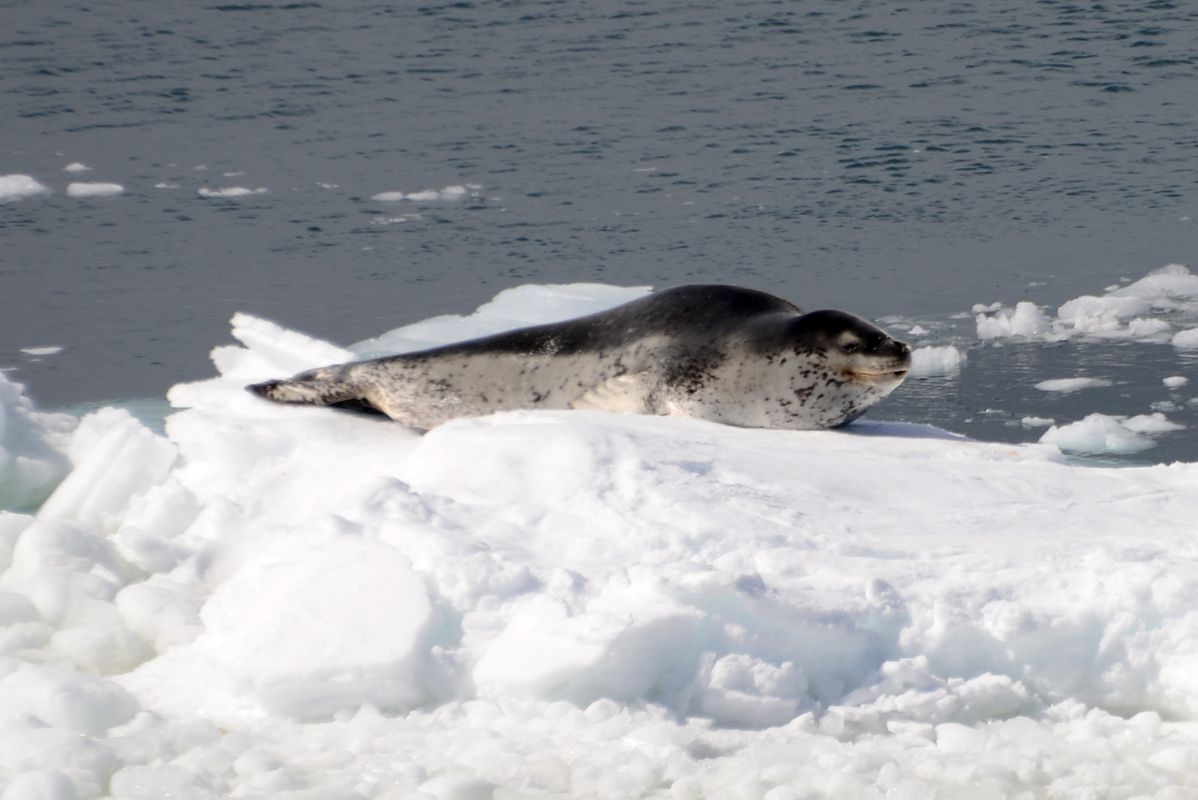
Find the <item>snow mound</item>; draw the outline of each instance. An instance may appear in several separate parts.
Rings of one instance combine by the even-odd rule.
[[[1141,795],[1198,789],[1197,567],[1191,558],[1198,464],[1105,470],[1072,466],[1052,447],[976,443],[924,426],[862,421],[838,431],[743,430],[691,420],[581,412],[514,412],[446,424],[421,437],[393,423],[324,409],[270,405],[243,390],[247,382],[353,357],[353,352],[245,315],[236,316],[237,345],[213,351],[218,377],[173,388],[164,437],[112,408],[85,417],[62,450],[53,450],[54,426],[32,432],[49,452],[66,452],[72,471],[35,515],[0,513],[0,784],[25,796],[343,796],[347,797],[654,796],[1070,796],[1111,784]],[[520,288],[469,316],[391,332],[354,349],[445,342],[518,319],[520,324],[615,304],[644,290],[577,286]],[[1110,421],[1132,438],[1168,420]]]

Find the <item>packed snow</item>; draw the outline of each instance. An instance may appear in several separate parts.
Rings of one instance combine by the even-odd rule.
[[[578,412],[516,412],[450,423],[421,436],[387,421],[324,409],[271,405],[243,391],[246,383],[367,354],[408,349],[600,309],[646,290],[577,285],[505,291],[473,316],[430,319],[345,349],[243,314],[233,319],[236,344],[213,351],[218,377],[174,387],[165,435],[155,434],[123,410],[108,407],[80,419],[37,411],[16,385],[0,377],[0,489],[9,512],[0,515],[0,777],[6,798],[205,797],[485,798],[546,797],[1188,797],[1198,791],[1198,565],[1192,557],[1198,510],[1198,463],[1110,470],[1073,465],[1054,446],[981,443],[926,426],[863,420],[841,431],[744,430],[691,420]],[[1157,417],[1050,428],[1058,438],[1147,437],[1168,421]]]
[[[69,197],[76,198],[105,197],[118,195],[124,193],[124,187],[119,184],[107,182],[73,182],[68,185],[66,192]]]

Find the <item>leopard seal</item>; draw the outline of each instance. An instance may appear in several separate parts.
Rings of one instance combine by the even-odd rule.
[[[284,380],[271,380],[246,387],[253,393],[279,403],[320,405],[379,412],[409,427],[425,431],[452,419],[517,409],[593,409],[629,413],[688,416],[737,426],[817,430],[847,424],[884,398],[903,381],[911,364],[910,347],[866,321],[843,311],[822,310],[805,313],[788,301],[757,290],[723,285],[690,285],[664,290],[602,312],[565,321],[527,327],[416,352],[318,368]]]

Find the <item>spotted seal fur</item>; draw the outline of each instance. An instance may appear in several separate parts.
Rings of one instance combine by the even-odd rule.
[[[516,409],[585,409],[694,417],[738,426],[801,429],[832,428],[852,421],[897,388],[910,369],[910,348],[868,322],[843,311],[823,310],[804,313],[790,302],[756,290],[723,285],[691,285],[664,290],[602,312],[570,320],[528,327],[421,351],[315,369],[285,380],[271,380],[246,387],[260,396],[281,403],[322,405],[378,412],[415,429],[426,430],[453,419]]]

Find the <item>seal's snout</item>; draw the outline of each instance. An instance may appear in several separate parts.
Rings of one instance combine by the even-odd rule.
[[[260,383],[247,385],[246,390],[260,397],[271,399],[273,391],[281,382],[277,380],[271,380]]]

